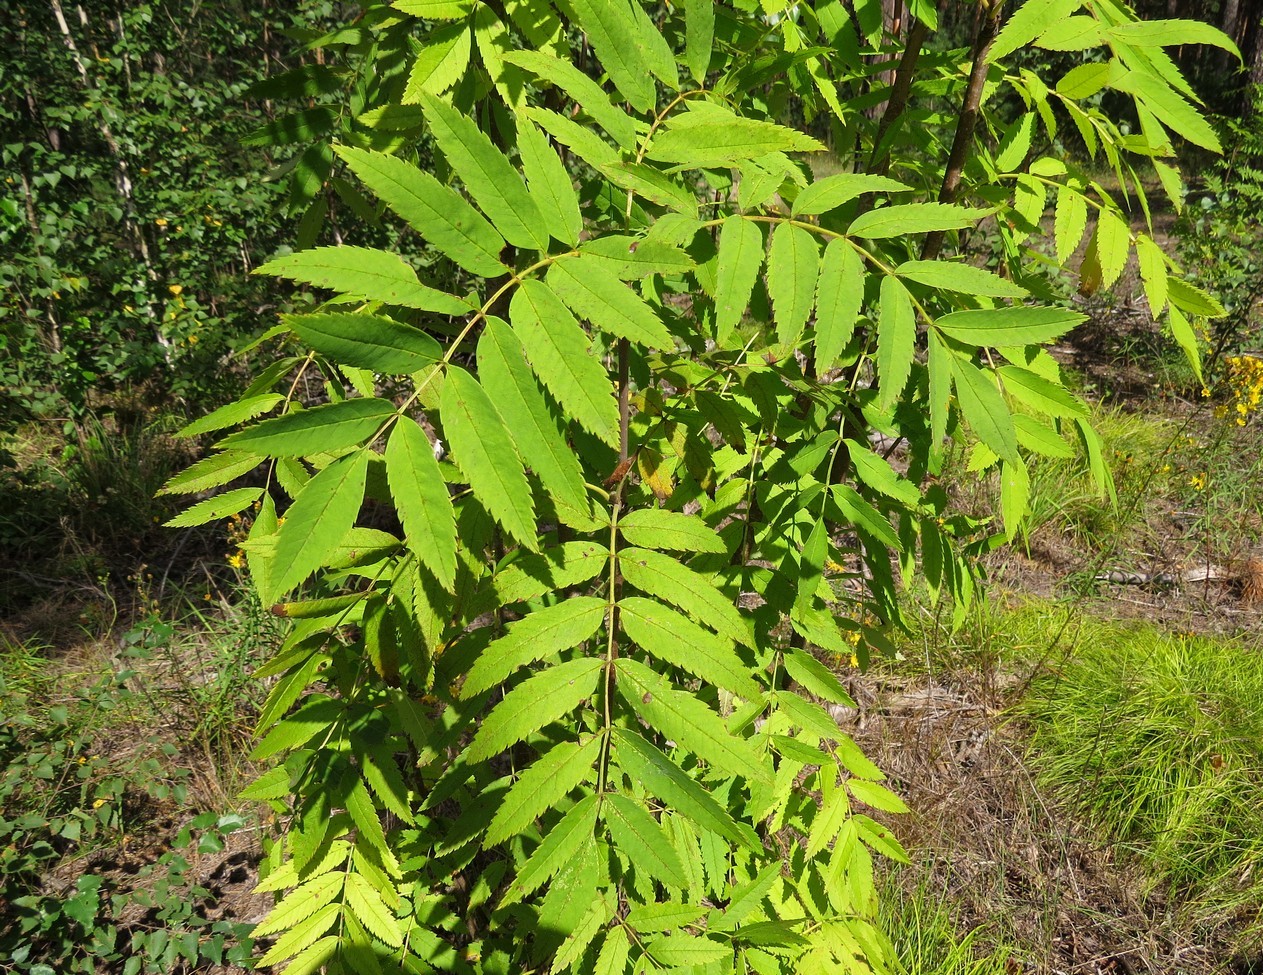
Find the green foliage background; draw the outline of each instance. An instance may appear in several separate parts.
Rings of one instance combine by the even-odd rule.
[[[80,416],[87,408],[105,406],[113,389],[146,385],[151,403],[166,403],[172,396],[203,402],[224,394],[223,355],[244,337],[257,333],[260,314],[274,302],[268,288],[247,273],[276,250],[289,233],[277,202],[283,188],[271,177],[267,155],[244,147],[241,140],[267,121],[266,105],[249,97],[249,87],[280,70],[295,46],[280,33],[291,22],[317,27],[331,6],[300,1],[278,10],[252,3],[66,3],[61,12],[75,51],[70,50],[55,13],[61,4],[22,1],[7,5],[0,23],[0,124],[5,131],[0,157],[0,430],[33,416]]]

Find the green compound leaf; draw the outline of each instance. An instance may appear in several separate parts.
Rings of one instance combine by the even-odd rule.
[[[327,904],[310,917],[286,931],[258,961],[259,966],[273,966],[286,959],[299,954],[312,945],[328,939],[321,938],[336,921],[341,916],[341,904]]]
[[[587,36],[600,62],[619,91],[636,110],[642,112],[648,111],[654,103],[655,87],[639,39],[638,25],[628,0],[570,0],[568,5],[573,11],[579,26]]]
[[[164,523],[164,527],[171,528],[191,527],[222,519],[244,509],[260,499],[264,492],[263,488],[241,488],[217,495],[196,504]]]
[[[980,440],[1002,459],[1014,462],[1018,460],[1016,432],[1010,412],[994,381],[990,372],[986,372],[959,357],[953,357],[951,367],[960,407],[966,421]]]
[[[424,331],[380,316],[346,313],[283,315],[282,320],[302,341],[322,355],[340,364],[361,368],[388,375],[407,375],[421,370],[442,359],[443,352],[437,341]]]
[[[547,593],[582,584],[602,573],[608,564],[608,550],[601,544],[594,542],[570,542],[536,553],[523,553],[509,565],[496,573],[491,584],[475,601],[470,610],[482,612],[513,603],[528,601]]]
[[[756,852],[763,848],[757,834],[746,824],[740,823],[702,786],[652,744],[635,732],[616,728],[614,735],[619,765],[641,786],[700,827]]]
[[[1081,243],[1088,221],[1088,204],[1082,192],[1072,187],[1063,186],[1058,188],[1054,220],[1054,230],[1055,246],[1058,262],[1065,265]]]
[[[645,508],[632,512],[618,522],[619,530],[631,544],[646,548],[692,552],[727,553],[727,547],[721,538],[699,517],[661,509]]]
[[[634,149],[637,141],[636,122],[621,109],[612,104],[608,95],[598,84],[570,63],[540,52],[532,51],[515,51],[505,56],[505,60],[550,82],[565,92],[624,149]]]
[[[621,338],[625,338],[647,348],[672,349],[675,343],[655,312],[629,287],[600,261],[589,257],[580,256],[560,260],[553,264],[547,275],[547,283],[561,300],[581,318],[588,320],[598,329]]]
[[[579,252],[589,259],[603,264],[622,280],[635,280],[658,274],[671,276],[681,274],[694,268],[695,262],[681,249],[658,240],[633,237],[625,235],[609,234],[584,243]]]
[[[207,457],[169,479],[156,494],[161,495],[193,494],[223,485],[255,469],[265,458],[260,455],[237,451],[225,451]]]
[[[617,685],[622,696],[637,714],[650,726],[685,749],[724,772],[755,781],[770,781],[771,774],[765,762],[751,743],[730,733],[724,723],[714,711],[691,694],[674,688],[668,681],[640,662],[621,657],[617,663]]]
[[[945,260],[927,261],[914,260],[905,262],[894,269],[896,275],[936,289],[954,291],[962,294],[1006,298],[1025,298],[1029,293],[1026,289],[987,270]]]
[[[660,964],[671,968],[688,970],[718,962],[732,957],[732,947],[704,937],[676,932],[649,943],[647,951]]]
[[[270,411],[285,400],[284,396],[274,393],[268,393],[249,397],[226,405],[184,427],[177,435],[181,437],[190,437],[231,427]]]
[[[916,321],[911,296],[897,278],[887,276],[882,279],[880,289],[877,354],[877,368],[880,382],[878,404],[883,409],[888,409],[899,396],[907,382],[914,359],[916,336]]]
[[[648,158],[692,168],[723,168],[744,160],[756,159],[775,152],[815,152],[824,150],[825,146],[810,135],[772,122],[741,117],[721,110],[675,116],[656,134],[647,154]]]
[[[763,235],[759,225],[740,216],[732,215],[724,219],[719,238],[716,295],[716,330],[721,342],[740,324],[750,303],[752,292],[764,260],[765,250]]]
[[[626,970],[631,945],[626,931],[622,926],[609,930],[596,961],[593,975],[623,975]],[[709,7],[711,0],[705,0]]]
[[[602,659],[580,658],[556,665],[531,677],[513,689],[484,720],[466,754],[470,762],[480,762],[500,753],[572,711],[595,692],[598,674],[605,668]]]
[[[840,173],[815,181],[800,192],[793,202],[792,211],[793,216],[821,214],[828,212],[864,194],[906,192],[914,188],[885,176],[861,173]]]
[[[686,41],[685,60],[694,79],[700,83],[704,83],[713,55],[715,16],[714,4],[709,0],[685,0],[686,31],[685,36]]]
[[[493,846],[521,833],[537,818],[556,805],[573,789],[577,787],[591,774],[602,750],[603,738],[599,735],[590,737],[586,743],[564,742],[555,746],[525,770],[509,790],[488,829],[483,842],[484,847]]]
[[[393,0],[391,6],[404,13],[429,20],[454,20],[466,18],[473,9],[473,0]]]
[[[346,880],[346,903],[365,928],[386,944],[396,948],[402,945],[400,926],[393,913],[384,902],[382,896],[369,880],[360,874],[349,873]]]
[[[819,270],[819,252],[815,238],[808,230],[786,223],[776,227],[772,234],[768,255],[767,286],[775,315],[777,340],[782,344],[795,345],[801,336],[811,312]]]
[[[893,813],[905,813],[909,811],[907,806],[900,797],[885,787],[873,782],[855,778],[847,780],[847,788],[857,800],[874,808]]]
[[[826,247],[821,264],[816,296],[815,351],[818,369],[822,371],[832,367],[841,355],[854,334],[865,293],[864,261],[846,240],[834,239]]]
[[[456,519],[446,483],[443,479],[430,440],[415,421],[401,417],[392,431],[385,452],[386,471],[391,494],[403,525],[407,545],[446,589],[451,589],[455,579],[457,542]]]
[[[753,647],[754,641],[749,627],[730,599],[714,587],[706,577],[664,554],[643,549],[630,548],[619,552],[619,564],[625,579],[634,587],[680,608],[692,618],[700,621],[734,642]]]
[[[457,464],[466,476],[476,496],[498,522],[520,543],[533,550],[537,547],[533,502],[523,468],[504,422],[488,394],[469,373],[458,367],[449,367],[441,393],[439,412]]]
[[[469,698],[490,689],[505,680],[518,668],[534,662],[548,659],[563,651],[580,645],[597,633],[605,619],[608,608],[607,600],[584,596],[572,596],[560,603],[536,610],[521,620],[510,624],[508,634],[492,642],[483,650],[466,678],[461,691],[462,697]]]
[[[499,412],[506,424],[520,455],[540,479],[554,501],[558,515],[564,522],[579,528],[592,527],[591,511],[579,458],[566,442],[564,429],[553,415],[537,382],[526,362],[521,344],[507,324],[496,318],[488,318],[478,348],[478,365],[483,382],[497,391]]]
[[[415,230],[458,265],[473,274],[492,278],[508,271],[498,258],[506,243],[493,226],[456,192],[440,183],[431,175],[395,157],[367,150],[339,146],[334,149],[362,182]]]
[[[277,258],[255,270],[256,274],[282,277],[343,293],[357,295],[369,300],[448,315],[464,315],[473,311],[466,301],[422,284],[413,269],[396,255],[373,249],[344,245],[333,247],[318,247]]]
[[[394,405],[386,400],[371,398],[359,398],[292,412],[263,422],[225,438],[219,446],[277,457],[297,457],[341,450],[358,444],[372,436],[395,411]]]
[[[631,640],[655,658],[691,673],[707,682],[726,689],[748,700],[755,700],[762,690],[752,676],[750,668],[744,665],[731,642],[708,631],[658,602],[640,597],[628,596],[619,601],[619,620],[624,631]]]
[[[597,820],[597,802],[595,796],[586,796],[574,805],[550,831],[530,855],[501,900],[501,906],[508,906],[533,892],[578,858],[585,849],[595,844],[594,832]]]
[[[421,102],[430,130],[443,153],[475,201],[507,241],[519,247],[547,252],[549,237],[543,226],[543,217],[520,175],[505,156],[478,127],[473,120],[433,95],[422,94]]]
[[[787,672],[796,681],[813,694],[833,703],[852,708],[856,707],[855,703],[835,675],[816,658],[809,653],[799,650],[791,650],[782,657]]]
[[[1086,320],[1087,315],[1061,308],[1014,306],[954,312],[943,316],[935,322],[936,327],[949,337],[970,345],[984,347],[1011,347],[1045,343],[1061,336]]]
[[[866,212],[853,221],[847,231],[849,236],[879,239],[937,231],[947,231],[972,227],[976,221],[987,215],[988,211],[968,209],[950,204],[936,203],[915,203],[882,207]]]
[[[1030,0],[1017,8],[993,42],[990,56],[994,61],[1028,45],[1050,27],[1067,18],[1081,7],[1083,0]]]
[[[439,94],[448,90],[464,76],[469,66],[472,47],[469,26],[464,22],[439,28],[429,33],[417,53],[402,98],[403,105],[416,105],[424,94]]]
[[[286,513],[276,536],[276,566],[280,570],[273,583],[275,596],[288,592],[322,566],[354,525],[363,501],[368,461],[366,452],[358,451],[352,455],[336,460],[312,478],[304,487]]]
[[[616,164],[619,160],[619,153],[606,142],[590,127],[581,125],[559,113],[535,107],[528,107],[524,113],[560,144],[565,146],[586,163],[599,170],[606,166]]]
[[[550,234],[557,240],[572,247],[578,243],[582,229],[582,219],[576,194],[570,176],[561,160],[539,128],[525,118],[519,118],[517,131],[519,152],[531,195],[535,199]]]
[[[628,859],[633,870],[643,870],[670,888],[684,889],[689,886],[688,878],[677,854],[664,831],[643,805],[626,796],[612,793],[605,796],[602,814],[614,846]]]
[[[265,919],[254,929],[260,932],[259,937],[265,937],[294,927],[327,905],[342,892],[345,874],[339,870],[316,877],[293,890],[274,907]]]
[[[533,279],[524,281],[511,300],[510,313],[514,331],[524,348],[532,369],[560,405],[582,426],[605,442],[615,446],[618,442],[618,408],[606,370],[592,354],[590,341],[586,333],[570,311],[547,285]]]

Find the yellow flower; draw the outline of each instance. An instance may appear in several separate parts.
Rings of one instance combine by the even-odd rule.
[[[160,218],[156,218],[154,222],[157,227],[165,228],[168,224],[166,218],[158,217]]]
[[[1203,472],[1195,473],[1190,479],[1189,484],[1197,491],[1203,491],[1207,483],[1207,474]]]
[[[183,288],[181,284],[173,284],[168,287],[170,294],[177,297],[182,294]]]
[[[229,565],[237,569],[243,568],[245,563],[244,553],[239,551],[229,556],[228,561]]]

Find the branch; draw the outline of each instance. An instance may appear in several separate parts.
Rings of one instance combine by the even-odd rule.
[[[891,94],[879,125],[868,167],[869,172],[883,174],[888,170],[890,160],[889,153],[882,153],[879,157],[885,137],[907,107],[921,49],[928,34],[928,27],[920,20],[916,18],[909,31],[904,51],[894,77]]]
[[[953,203],[958,195],[964,167],[974,136],[989,64],[987,57],[991,46],[998,32],[1002,2],[995,0],[986,10],[976,33],[973,50],[973,60],[962,107],[961,117],[956,130],[939,196],[939,203]],[[945,235],[943,231],[935,231],[927,234],[921,255],[921,260],[935,260],[939,255]]]

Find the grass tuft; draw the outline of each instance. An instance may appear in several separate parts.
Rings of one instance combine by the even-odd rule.
[[[1044,784],[1147,865],[1154,885],[1178,894],[1198,920],[1211,922],[1249,911],[1247,923],[1258,931],[1263,900],[1263,656],[1257,646],[1185,635],[1168,635],[1151,626],[1084,620],[1079,630],[1077,653],[1035,679],[1018,709],[1031,727],[1031,759]]]
[[[883,896],[882,915],[885,932],[896,949],[906,975],[1006,975],[1013,970],[1014,951],[1006,944],[989,944],[983,929],[975,928],[962,936],[953,917],[954,904],[944,891],[931,889],[926,871],[911,890],[901,886],[892,878],[881,888]]]

